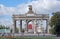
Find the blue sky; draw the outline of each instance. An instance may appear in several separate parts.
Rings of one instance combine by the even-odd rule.
[[[28,5],[32,5],[33,7],[33,11],[37,13],[38,14],[49,14],[51,16],[52,13],[55,12],[60,11],[60,1],[58,0],[0,0],[0,24],[3,24],[4,26],[4,24],[8,26],[13,24],[12,17],[13,14],[24,14],[28,11],[27,7],[28,9]]]
[[[6,6],[13,7],[23,3],[31,2],[33,0],[0,0],[0,4],[4,4]]]

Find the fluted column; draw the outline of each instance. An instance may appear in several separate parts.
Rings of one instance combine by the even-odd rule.
[[[19,22],[19,33],[21,33],[20,26],[20,19]]]
[[[25,26],[26,30],[25,33],[28,33],[28,21],[26,19],[26,26],[25,24],[26,28]]]
[[[46,23],[46,33],[48,33],[48,28],[49,22],[47,18]]]
[[[20,20],[20,34],[22,31],[22,20]]]
[[[19,33],[21,33],[20,27],[20,23],[19,26]]]
[[[45,32],[42,30],[43,24],[43,18],[41,18],[41,26],[40,24],[41,29],[41,33]]]
[[[36,20],[33,20],[34,31],[34,35],[36,32]]]
[[[16,20],[13,20],[13,24],[14,28],[13,30],[14,32],[12,33],[16,33]]]

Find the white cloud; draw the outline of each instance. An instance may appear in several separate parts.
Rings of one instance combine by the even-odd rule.
[[[16,8],[14,7],[7,7],[2,4],[0,4],[0,15],[11,15],[16,12]]]
[[[27,12],[28,10],[28,5],[32,5],[33,7],[33,11],[40,14],[40,13],[43,14],[41,13],[46,14],[51,14],[53,12],[60,11],[60,1],[56,0],[34,0],[31,2],[29,2],[25,4],[21,4],[15,7],[7,7],[2,4],[0,4],[0,15],[7,15],[12,16],[12,14],[23,14]],[[9,19],[8,21],[4,19],[5,20],[2,20],[3,25],[6,21],[6,24],[10,22],[11,23]]]
[[[12,25],[12,21],[9,19],[0,18],[0,24],[5,25],[10,27]]]
[[[29,2],[25,4],[21,4],[15,7],[7,7],[1,4],[0,4],[0,14],[9,14],[9,15],[12,15],[12,14],[26,13],[29,10],[27,9],[28,5],[32,5],[33,6],[33,11],[36,11],[37,13],[40,12],[40,13],[44,13],[48,11],[60,11],[60,1],[57,1],[57,0],[33,0],[32,2]],[[57,10],[56,10],[57,9]],[[49,12],[48,12],[49,13]]]

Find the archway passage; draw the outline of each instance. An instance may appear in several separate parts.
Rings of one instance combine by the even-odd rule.
[[[18,33],[22,32],[22,23],[23,25],[22,20],[25,20],[26,22],[26,27],[25,25],[26,29],[25,31],[28,33],[28,28],[33,30],[33,31],[35,35],[37,28],[36,30],[37,22],[35,21],[40,20],[46,20],[46,33],[49,33],[48,25],[49,27],[48,23],[49,25],[49,14],[36,14],[36,13],[32,11],[32,5],[29,6],[29,11],[25,14],[14,15],[12,16],[13,20],[13,27],[14,25],[13,33],[16,33],[16,21],[19,20],[20,24],[20,31],[19,29],[20,32]],[[28,24],[30,21],[31,19],[33,23],[33,27],[32,29],[32,25],[28,25]],[[42,24],[41,23],[41,25],[42,25]]]
[[[28,20],[28,25],[27,23],[28,28],[28,32],[31,33],[33,33],[34,29],[33,30],[33,26],[34,28],[32,20]]]

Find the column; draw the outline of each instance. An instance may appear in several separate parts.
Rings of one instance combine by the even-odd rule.
[[[46,33],[48,33],[48,28],[49,22],[47,18],[46,23]]]
[[[22,31],[22,20],[20,20],[20,34]]]
[[[34,30],[34,34],[36,34],[36,20],[33,21]]]
[[[45,32],[42,30],[43,24],[43,19],[41,17],[41,26],[40,24],[41,29],[41,33]]]
[[[21,33],[20,28],[20,23],[19,26],[19,33]]]
[[[13,24],[14,28],[13,30],[14,32],[12,33],[16,33],[16,20],[13,20]]]
[[[20,19],[19,22],[19,33],[21,33],[20,28]]]
[[[28,31],[28,20],[26,20],[26,28],[25,26],[26,30],[25,33],[29,32]]]

